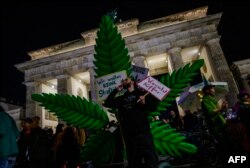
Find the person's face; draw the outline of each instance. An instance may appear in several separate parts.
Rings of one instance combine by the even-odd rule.
[[[30,125],[31,128],[35,128],[39,126],[39,120],[35,118],[34,119],[33,117],[32,122]]]
[[[243,99],[245,103],[246,102],[250,102],[250,96],[246,95],[245,95]]]
[[[23,121],[21,124],[22,128],[25,130],[29,129],[30,127],[30,123]]]
[[[223,101],[222,106],[222,107],[227,109],[229,106],[227,101]]]
[[[128,89],[133,83],[133,81],[129,78],[127,78],[123,80],[122,83],[124,89]]]
[[[25,121],[21,121],[21,124],[20,124],[23,129],[25,126]]]
[[[170,114],[173,116],[175,116],[175,112],[174,111],[170,111]]]
[[[210,94],[214,96],[215,95],[215,91],[214,87],[213,87],[209,89],[208,92]]]

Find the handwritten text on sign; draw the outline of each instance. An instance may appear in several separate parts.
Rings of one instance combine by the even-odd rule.
[[[105,100],[110,93],[119,85],[121,84],[121,81],[127,77],[126,71],[121,71],[119,72],[118,72],[107,75],[97,78],[96,77],[96,82],[97,96],[98,100]]]
[[[150,76],[138,83],[138,86],[142,88],[150,93],[158,99],[161,100],[163,100],[167,95],[170,91],[170,88],[167,87],[157,80]]]

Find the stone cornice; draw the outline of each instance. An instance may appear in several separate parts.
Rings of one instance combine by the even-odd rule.
[[[53,55],[53,57],[46,57],[39,59],[37,59],[29,61],[23,62],[25,63],[16,64],[15,67],[19,70],[23,72],[27,69],[28,69],[39,66],[46,65],[50,63],[53,63],[58,62],[64,60],[66,60],[83,56],[83,55],[88,58],[92,55],[93,55],[94,50],[94,46],[89,46],[87,47],[81,48],[73,50],[74,51],[70,51],[63,53],[61,53]]]
[[[64,76],[71,73],[75,73],[80,72],[80,71],[90,69],[88,68],[92,66],[90,62],[89,60],[88,62],[88,58],[84,57],[79,57],[70,59],[66,60],[63,60],[57,63],[58,62],[55,62],[41,66],[38,66],[30,68],[26,70],[25,71],[25,81],[27,82],[37,80],[35,81],[39,80],[44,79],[42,80],[50,79],[57,76]]]
[[[207,7],[202,7],[195,9],[175,14],[157,19],[145,22],[140,25],[139,24],[139,22],[137,18],[132,19],[122,22],[116,24],[123,37],[130,36],[136,34],[138,31],[137,26],[138,28],[138,24],[140,29],[142,31],[148,30],[147,31],[152,28],[156,28],[160,26],[165,25],[166,27],[167,24],[176,22],[185,21],[201,18],[206,16],[207,8],[209,7],[205,6]],[[29,52],[28,53],[32,60],[50,56],[53,55],[64,52],[69,51],[69,49],[64,49],[71,45],[71,48],[71,49],[75,49],[81,47],[85,47],[89,45],[94,45],[95,43],[96,34],[98,29],[95,29],[87,31],[81,33],[81,35],[84,39],[84,41],[81,40],[81,44],[79,44],[76,46],[72,46],[73,45],[80,42],[78,41],[80,40],[76,40],[59,44],[48,47],[41,49]]]
[[[131,36],[126,38],[125,37],[128,48],[132,48],[131,52],[135,51],[135,47],[134,47],[136,43],[146,43],[151,40],[152,42],[153,43],[158,40],[162,43],[169,43],[172,45],[169,47],[188,47],[191,45],[195,45],[200,42],[203,43],[208,40],[219,37],[218,34],[217,30],[217,26],[220,20],[222,13],[217,13],[219,14],[210,15],[200,19],[192,20],[185,22],[179,23],[175,25],[171,25],[148,31],[141,32],[133,36]],[[148,44],[147,47],[149,47]],[[146,44],[141,44],[144,45]]]
[[[144,32],[140,32],[131,36],[129,36],[125,37],[126,44],[130,51],[131,52],[135,51],[134,50],[132,46],[132,48],[129,47],[137,43],[142,43],[148,41],[144,39],[150,39],[148,40],[166,36],[172,44],[176,44],[174,42],[182,39],[189,38],[188,36],[192,37],[198,35],[196,36],[206,35],[212,32],[217,32],[216,27],[218,24],[222,14],[218,12],[218,14],[211,15],[201,18],[198,19],[180,23],[175,25],[171,25]],[[90,56],[94,54],[94,45],[84,47],[80,48],[70,51],[53,55],[53,57],[47,57],[30,61],[15,65],[19,70],[23,71],[30,68],[34,67],[48,64],[50,61],[50,63],[73,58],[81,56]],[[175,34],[177,33],[183,33],[183,38],[182,35],[178,38]],[[188,35],[185,35],[185,31],[190,31],[190,33],[187,32]]]
[[[84,43],[82,39],[77,39],[79,40],[75,40],[59,44],[48,47],[41,49],[29,52],[28,53],[28,54],[31,58],[33,60],[45,57],[56,54],[57,53],[65,52],[81,47],[85,46],[84,45]],[[70,47],[68,50],[65,48]]]
[[[124,37],[132,35],[136,33],[137,33],[137,26],[139,23],[138,19],[137,18],[133,18],[135,19],[132,19],[122,22],[116,24],[117,27],[119,32],[121,33],[122,37]],[[84,38],[86,45],[93,45],[95,44],[95,40],[97,36],[97,31],[100,29],[94,29],[92,30],[86,31],[80,34]]]
[[[245,65],[246,64],[250,64],[250,59],[246,59],[242,60],[233,62],[233,64],[237,65],[238,66]]]
[[[206,7],[202,7],[179,13],[171,15],[156,19],[144,22],[143,23],[139,25],[140,30],[142,31],[146,29],[151,29],[151,28],[155,29],[156,27],[160,27],[168,25],[175,23],[177,23],[185,21],[192,20],[200,18],[205,17],[207,12],[208,6],[204,6]]]
[[[211,15],[205,17],[193,20],[183,22],[175,24],[165,26],[156,28],[154,29],[150,29],[149,31],[143,30],[142,32],[139,28],[139,33],[135,35],[137,35],[142,33],[141,37],[146,35],[150,36],[156,34],[155,32],[162,33],[171,34],[184,31],[192,28],[192,29],[201,27],[206,25],[210,25],[212,24],[216,26],[214,27],[217,27],[221,18],[222,14],[223,13],[219,13]]]
[[[245,75],[249,74],[250,64],[250,59],[246,59],[242,60],[233,62],[231,66],[231,70],[233,70],[238,69],[240,73]]]

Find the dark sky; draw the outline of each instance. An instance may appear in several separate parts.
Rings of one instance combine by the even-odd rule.
[[[1,68],[0,97],[5,97],[10,100],[23,103],[25,100],[25,87],[22,83],[24,79],[23,74],[16,69],[13,65],[29,60],[27,52],[57,44],[81,38],[80,34],[88,29],[98,28],[101,16],[116,8],[118,9],[118,18],[124,20],[138,17],[140,22],[158,18],[179,12],[199,7],[208,5],[208,14],[223,12],[223,15],[218,30],[221,37],[221,45],[229,65],[234,61],[249,58],[249,43],[250,45],[249,30],[250,2],[244,1],[225,1],[185,0],[181,1],[179,0],[125,1],[115,0],[85,1],[87,0],[77,1],[73,0],[69,1],[22,1],[20,2],[8,0],[1,0],[1,55],[0,60]]]

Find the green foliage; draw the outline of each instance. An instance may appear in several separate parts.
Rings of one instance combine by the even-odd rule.
[[[107,125],[107,124],[109,120],[107,115],[105,111],[101,109],[99,105],[78,96],[77,97],[68,95],[58,94],[48,94],[44,93],[42,94],[34,94],[32,95],[32,99],[36,101],[41,103],[40,106],[42,106],[50,112],[54,113],[58,118],[68,123],[68,124],[72,124],[80,128],[87,128],[91,129],[96,130],[100,129]]]
[[[107,131],[99,131],[95,134],[90,136],[87,140],[81,151],[80,158],[83,162],[91,161],[96,165],[106,163],[112,160],[113,152],[114,154],[115,144],[115,135]]]
[[[151,112],[151,114],[149,115],[153,116],[158,114],[166,110],[167,108],[168,107],[172,105],[173,101],[175,101],[176,97],[178,97],[184,90],[184,88],[188,86],[188,85],[194,78],[197,74],[199,69],[203,66],[204,62],[203,58],[199,60],[196,60],[191,66],[190,63],[185,65],[183,68],[179,68],[177,71],[173,71],[171,75],[168,73],[165,75],[161,77],[160,81],[165,85],[171,89],[170,93],[169,93],[165,99],[158,103],[156,111]]]
[[[103,76],[109,74],[120,71],[124,70],[128,71],[127,72],[128,77],[131,74],[132,66],[131,62],[130,57],[128,54],[128,50],[125,46],[125,42],[120,33],[119,34],[117,28],[114,24],[110,16],[106,15],[102,17],[100,25],[100,29],[97,33],[97,36],[95,48],[96,54],[94,54],[95,61],[93,61],[94,64],[96,68],[94,69],[97,77]]]
[[[155,147],[159,154],[164,155],[170,154],[172,156],[182,156],[182,153],[189,153],[191,154],[196,153],[197,149],[195,146],[189,143],[185,142],[186,138],[186,137],[176,131],[177,130],[173,128],[172,129],[170,125],[166,124],[161,121],[157,121],[150,124],[151,128],[151,133],[153,137],[154,141]]]

